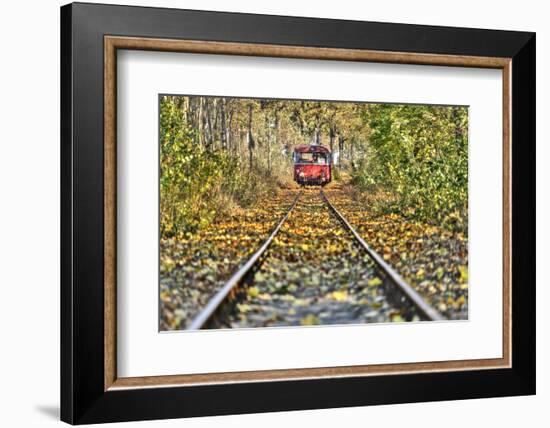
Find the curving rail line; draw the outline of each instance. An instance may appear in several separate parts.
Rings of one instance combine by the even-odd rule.
[[[375,251],[369,246],[348,221],[329,200],[325,193],[321,189],[320,193],[323,199],[339,221],[352,235],[373,261],[385,279],[385,283],[399,296],[398,300],[405,300],[414,307],[422,319],[432,321],[446,320],[437,310],[432,307]],[[296,206],[302,192],[300,191],[286,213],[276,226],[268,238],[255,253],[251,256],[243,266],[238,269],[217,293],[211,298],[207,304],[192,321],[188,326],[186,330],[195,330],[206,328],[209,322],[219,310],[228,297],[242,284],[244,280],[258,264],[282,226]]]

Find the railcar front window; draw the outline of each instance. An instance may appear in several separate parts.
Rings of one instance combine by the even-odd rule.
[[[323,165],[327,163],[327,159],[326,154],[322,153],[299,153],[297,157],[297,162],[300,163],[319,164],[323,164]]]

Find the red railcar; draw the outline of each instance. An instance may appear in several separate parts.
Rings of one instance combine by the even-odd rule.
[[[319,185],[323,186],[331,181],[331,154],[329,149],[320,145],[300,145],[295,148],[293,155],[294,167],[294,179],[298,184],[305,185]]]

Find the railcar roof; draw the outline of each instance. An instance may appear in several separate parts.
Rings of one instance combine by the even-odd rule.
[[[302,153],[330,153],[329,149],[323,146],[319,145],[299,145],[294,148],[295,152]]]

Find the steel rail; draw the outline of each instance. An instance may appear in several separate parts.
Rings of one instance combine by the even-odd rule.
[[[255,264],[266,251],[288,217],[295,207],[303,191],[299,191],[292,204],[284,216],[275,227],[270,235],[257,251],[251,256],[245,264],[238,269],[217,293],[210,299],[205,307],[200,311],[187,328],[187,330],[197,330],[203,328],[220,306],[229,294],[243,279],[249,272]]]
[[[372,249],[347,220],[330,201],[322,189],[320,192],[327,204],[337,217],[349,230],[370,257],[386,275],[390,280],[418,310],[424,317],[431,321],[441,321],[446,319],[435,309],[431,306],[387,263],[383,259],[377,252]]]

